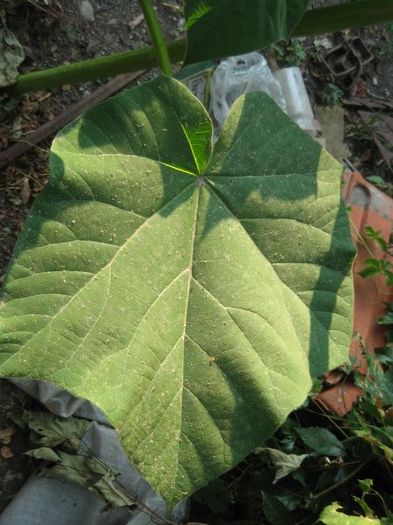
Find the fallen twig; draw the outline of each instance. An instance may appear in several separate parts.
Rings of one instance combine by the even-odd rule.
[[[61,128],[73,120],[85,111],[112,95],[142,75],[144,71],[122,75],[116,77],[87,96],[50,121],[44,124],[36,130],[30,133],[21,140],[17,142],[4,151],[0,153],[0,169],[5,167],[25,153],[31,148],[55,133]]]
[[[342,103],[346,106],[352,106],[358,108],[366,108],[370,110],[383,110],[381,111],[387,110],[391,111],[393,108],[393,101],[384,99],[373,100],[372,98],[368,97],[354,97],[342,99]]]

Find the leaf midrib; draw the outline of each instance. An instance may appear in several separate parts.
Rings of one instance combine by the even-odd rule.
[[[161,160],[155,159],[141,155],[120,153],[106,153],[94,154],[79,152],[73,152],[67,150],[67,155],[72,155],[78,157],[82,156],[85,157],[92,157],[96,158],[107,157],[135,158],[149,161],[169,168],[182,173],[194,176],[198,176],[200,173],[196,173],[187,169],[166,163]],[[194,155],[193,149],[191,150],[193,157]],[[70,166],[66,166],[71,170]],[[194,159],[195,162],[195,156]]]
[[[189,274],[189,280],[185,303],[184,321],[182,337],[183,341],[183,351],[182,355],[183,359],[182,366],[182,379],[180,391],[181,399],[181,403],[179,413],[179,436],[183,434],[183,419],[184,393],[185,359],[185,339],[187,335],[186,332],[188,322],[189,304],[189,300],[191,288],[191,284],[193,277],[193,272],[194,254],[196,233],[198,220],[199,206],[201,190],[201,186],[198,184],[198,189],[197,200],[195,206],[195,212],[193,225],[191,242],[190,259],[188,268]],[[173,479],[173,487],[176,487],[176,481],[178,476],[179,460],[180,455],[179,451],[181,442],[179,438],[178,443],[178,448],[176,456],[176,464],[173,469],[174,476]],[[193,184],[196,184],[200,181],[197,181]]]

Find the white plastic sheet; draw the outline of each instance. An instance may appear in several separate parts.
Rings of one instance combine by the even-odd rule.
[[[210,111],[220,128],[222,128],[232,105],[242,94],[260,91],[264,92],[270,96],[279,106],[284,111],[286,111],[286,102],[280,85],[271,72],[264,57],[256,51],[248,54],[230,57],[220,62],[213,74],[210,86]]]
[[[128,520],[128,510],[122,509],[104,511],[105,502],[83,487],[57,479],[32,476],[0,516],[0,525],[151,525],[152,521],[148,515],[138,510],[133,511]],[[44,382],[14,379],[13,383],[46,406],[49,411],[56,415],[64,417],[75,416],[91,420],[92,424],[83,439],[83,443],[91,449],[93,454],[119,474],[118,480],[125,489],[137,495],[138,500],[163,517],[166,512],[165,501],[155,493],[149,485],[135,470],[130,463],[121,445],[117,434],[100,410],[88,401],[76,398],[63,390]],[[186,506],[185,502],[177,506],[171,517],[171,521],[180,522],[184,520]]]

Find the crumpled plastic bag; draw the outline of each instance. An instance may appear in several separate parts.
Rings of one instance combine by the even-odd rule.
[[[233,104],[242,94],[260,91],[264,92],[270,96],[278,105],[284,111],[286,111],[286,103],[280,83],[274,77],[265,59],[260,53],[253,52],[248,54],[230,57],[220,63],[215,70],[211,79],[210,90],[210,106],[209,110],[219,127],[222,128],[230,110]]]

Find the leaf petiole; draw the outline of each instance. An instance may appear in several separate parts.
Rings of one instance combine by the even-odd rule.
[[[172,69],[168,51],[163,35],[160,24],[153,7],[151,0],[138,0],[143,11],[144,16],[150,32],[152,39],[157,61],[160,68],[163,73],[169,76],[172,76]]]

